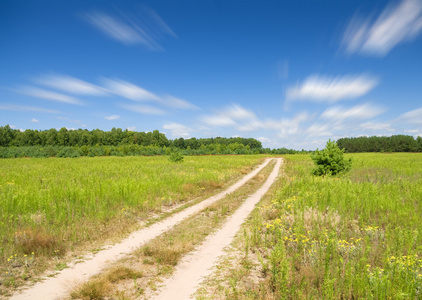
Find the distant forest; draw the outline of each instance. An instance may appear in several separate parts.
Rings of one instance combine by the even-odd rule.
[[[0,127],[0,158],[19,157],[52,157],[105,156],[114,155],[118,156],[135,155],[168,155],[175,151],[179,151],[186,155],[223,154],[258,154],[262,153],[275,154],[293,154],[299,152],[294,150],[285,148],[275,149],[263,148],[261,142],[253,138],[243,138],[239,137],[225,138],[221,137],[209,138],[191,138],[187,139],[181,138],[170,140],[162,133],[157,130],[150,132],[138,132],[113,128],[110,132],[97,129],[90,131],[86,129],[70,130],[65,128],[44,130],[34,130],[28,129],[24,131],[13,129],[8,125]]]
[[[416,139],[412,136],[404,135],[394,135],[390,137],[376,137],[378,136],[366,137],[342,138],[337,140],[337,144],[340,148],[344,148],[346,153],[363,152],[422,152],[422,137],[418,136]]]
[[[253,138],[234,137],[230,138],[217,137],[213,138],[191,138],[187,139],[181,138],[171,140],[157,130],[150,132],[138,132],[114,128],[110,131],[81,129],[75,130],[69,130],[65,128],[44,130],[34,130],[28,129],[22,132],[7,125],[0,127],[0,158],[27,157],[68,157],[91,156],[116,156],[139,155],[169,155],[176,150],[184,155],[231,154],[285,154],[306,153],[311,152],[303,150],[299,151],[285,148],[272,149],[263,147],[261,142]],[[422,152],[422,138],[404,135],[395,135],[390,137],[366,137],[344,138],[337,140],[338,147],[345,149],[345,153],[364,152]]]

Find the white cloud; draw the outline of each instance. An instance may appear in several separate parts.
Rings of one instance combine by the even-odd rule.
[[[261,126],[261,122],[257,118],[254,112],[247,110],[239,105],[234,104],[230,106],[214,115],[203,116],[201,120],[209,125],[216,126],[238,126],[244,131],[256,128]],[[242,122],[244,124],[238,124]]]
[[[170,130],[171,134],[173,138],[180,137],[181,137],[185,138],[190,136],[190,132],[194,131],[190,128],[184,125],[176,123],[170,123],[168,124],[163,125],[163,129]]]
[[[306,133],[311,137],[331,136],[334,134],[330,131],[332,128],[331,124],[324,124],[314,123],[316,124],[312,124],[309,128],[306,129]]]
[[[266,134],[259,139],[273,147],[280,147],[280,142],[282,141],[284,145],[293,143],[294,140],[302,140],[306,138],[304,128],[304,123],[308,122],[314,118],[314,117],[305,112],[301,112],[290,118],[284,117],[277,120],[266,118],[268,119],[260,119],[253,111],[246,109],[239,105],[233,105],[220,111],[213,115],[206,116],[200,119],[212,128],[224,127],[228,127],[238,131],[239,132],[245,131],[252,132],[256,132],[261,135]]]
[[[416,129],[413,130],[404,130],[405,133],[417,133],[420,131]]]
[[[289,87],[287,90],[286,95],[287,100],[308,100],[320,102],[335,102],[344,99],[356,98],[364,95],[374,88],[377,84],[378,80],[368,75],[327,77],[318,75],[314,75],[307,78],[304,82],[293,87]]]
[[[118,115],[112,115],[110,116],[103,117],[107,120],[116,120],[120,118],[120,116]]]
[[[236,120],[243,120],[252,119],[256,118],[256,117],[255,113],[242,107],[238,105],[231,105],[233,106],[229,107],[225,113],[228,116]]]
[[[94,12],[85,14],[85,19],[101,31],[111,38],[128,45],[133,44],[140,44],[152,50],[162,50],[161,45],[157,42],[165,35],[176,36],[170,28],[160,17],[156,12],[150,9],[146,9],[138,12],[142,21],[138,20],[135,16],[131,17],[120,13],[121,17],[112,16],[102,12]]]
[[[45,113],[49,113],[56,114],[61,113],[60,111],[48,109],[41,108],[37,107],[29,106],[18,105],[10,104],[3,104],[5,105],[0,105],[0,110],[15,111],[19,111],[17,112],[24,111],[28,111]]]
[[[395,131],[389,123],[380,123],[368,122],[361,124],[360,127],[365,130],[382,130],[391,131]]]
[[[136,130],[136,126],[131,126],[126,128],[128,129],[126,130],[131,131],[135,131]]]
[[[24,87],[16,91],[19,92],[19,93],[38,98],[59,102],[70,104],[79,105],[83,105],[84,103],[78,99],[67,95],[42,89],[41,88],[31,87]]]
[[[166,112],[162,110],[151,106],[143,105],[122,105],[122,107],[134,112],[143,114],[152,115],[164,115],[165,113]]]
[[[56,89],[64,91],[70,93],[74,94],[87,95],[91,95],[98,96],[107,94],[107,91],[103,88],[81,80],[76,78],[64,75],[44,75],[34,81],[40,84]]]
[[[309,120],[309,116],[306,112],[302,112],[290,119],[288,118],[283,118],[280,122],[270,123],[266,122],[268,123],[266,124],[271,126],[265,126],[265,128],[272,128],[278,130],[279,130],[279,136],[282,137],[286,137],[297,134],[300,132],[300,124],[304,122],[305,121]]]
[[[41,122],[37,119],[33,118],[31,121],[32,122],[37,123]]]
[[[346,52],[351,53],[359,52],[371,55],[384,56],[400,43],[413,38],[420,33],[422,26],[422,2],[419,0],[404,0],[395,7],[387,6],[375,22],[369,19],[364,20],[360,20],[356,17],[353,18],[345,31],[342,43],[346,47]]]
[[[417,109],[416,109],[403,114],[399,117],[399,120],[406,121],[404,122],[418,124],[422,124],[422,107]]]
[[[237,128],[237,130],[242,131],[253,131],[262,128],[266,126],[267,125],[257,118],[255,118],[248,121],[244,120]]]
[[[168,95],[165,96],[161,98],[161,102],[166,106],[182,109],[186,109],[193,110],[199,109],[198,107],[191,103],[185,100],[181,99]]]
[[[168,95],[160,97],[154,93],[132,83],[120,80],[114,80],[106,79],[104,81],[105,85],[109,91],[114,94],[130,100],[137,101],[153,101],[158,103],[163,106],[181,109],[187,109],[194,110],[199,108],[191,103],[185,100]]]
[[[107,88],[110,92],[114,94],[130,100],[139,101],[158,101],[161,99],[157,95],[142,88],[134,84],[125,81],[119,80],[112,80],[108,79],[104,81]]]
[[[110,37],[127,44],[134,44],[141,43],[147,45],[150,47],[153,45],[149,45],[154,41],[147,35],[142,33],[142,31],[138,30],[129,24],[124,21],[110,16],[104,13],[100,12],[93,12],[95,13],[86,14],[86,19],[99,29]]]
[[[298,113],[292,118],[281,118],[280,120],[266,119],[260,120],[253,111],[245,109],[239,105],[233,105],[215,114],[203,117],[200,119],[209,126],[222,127],[231,127],[238,131],[256,131],[260,130],[267,131],[275,131],[278,137],[285,138],[299,133],[302,131],[300,127],[303,122],[309,121],[312,117],[308,113],[304,112]]]
[[[333,107],[328,109],[321,114],[321,117],[330,120],[337,121],[335,120],[341,121],[347,119],[368,119],[379,115],[385,111],[385,110],[380,107],[368,104],[359,105],[349,108],[337,107]]]
[[[258,140],[264,143],[272,142],[270,141],[272,140],[266,137],[259,137]]]
[[[205,116],[201,118],[202,121],[211,126],[232,126],[237,124],[233,119],[228,116],[224,115],[212,115],[208,116]]]

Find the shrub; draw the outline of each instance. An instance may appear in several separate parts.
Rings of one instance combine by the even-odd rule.
[[[310,156],[315,163],[317,168],[313,169],[313,174],[319,176],[329,175],[333,175],[350,170],[351,166],[351,158],[345,159],[343,155],[344,153],[344,149],[340,149],[334,141],[328,140],[325,149],[321,150],[317,150]]]
[[[172,152],[169,157],[169,161],[172,162],[182,162],[184,158],[182,154],[179,152]]]
[[[80,156],[79,152],[73,148],[71,147],[63,147],[56,155],[56,157],[66,157],[75,158]]]

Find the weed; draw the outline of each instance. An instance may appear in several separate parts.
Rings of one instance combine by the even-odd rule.
[[[48,267],[54,269],[57,261],[50,258],[63,257],[69,250],[79,251],[94,247],[100,249],[99,245],[108,239],[124,236],[138,226],[139,222],[155,212],[160,212],[163,205],[178,204],[207,194],[228,184],[242,175],[241,171],[257,164],[262,158],[258,156],[205,156],[201,157],[186,157],[183,164],[169,163],[166,157],[83,157],[73,160],[56,158],[52,159],[0,159],[0,168],[3,172],[0,181],[0,219],[0,283],[10,266],[6,258],[16,253],[18,257],[36,252],[38,262],[32,265],[30,272],[25,273],[26,279],[42,272]],[[21,285],[24,263],[14,269],[13,285]]]
[[[32,229],[31,227],[26,229],[17,231],[14,234],[14,241],[16,246],[21,249],[23,253],[28,254],[34,252],[40,253],[41,252],[46,252],[50,251],[55,248],[57,248],[57,239],[53,236],[49,234],[44,230],[39,228]]]
[[[259,282],[249,286],[240,283],[247,282],[250,275],[242,264],[235,264],[232,270],[226,262],[225,276],[209,287],[216,295],[207,293],[202,289],[201,299],[215,298],[233,295],[234,289],[228,284],[236,272],[243,272],[242,278],[237,280],[234,298],[245,299],[274,299],[422,299],[422,224],[420,217],[422,211],[422,178],[422,157],[418,154],[392,154],[387,157],[381,154],[354,154],[354,168],[349,172],[333,177],[315,177],[311,175],[313,166],[309,156],[297,155],[286,157],[285,176],[279,182],[279,189],[264,199],[245,225],[243,234],[237,238],[235,251],[247,253],[250,260],[257,262],[261,275]]]
[[[98,279],[96,280],[92,280],[83,284],[75,291],[71,293],[71,297],[74,299],[81,299],[98,300],[105,299],[106,296],[110,295],[111,288],[111,284],[109,282],[102,280]]]
[[[130,279],[136,280],[144,275],[142,273],[129,268],[121,267],[114,267],[103,274],[85,283],[84,283],[71,293],[71,297],[74,299],[105,299],[113,294],[113,285],[123,280]],[[117,292],[116,297],[123,299],[125,298],[125,294],[121,292]]]

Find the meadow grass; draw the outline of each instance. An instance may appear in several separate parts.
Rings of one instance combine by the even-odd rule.
[[[279,188],[266,197],[252,214],[244,228],[245,232],[237,237],[235,246],[239,259],[234,268],[228,268],[226,263],[218,278],[210,279],[197,295],[201,299],[409,299],[422,299],[422,154],[351,154],[353,165],[350,172],[333,177],[314,177],[311,173],[313,163],[308,155],[286,156],[285,174],[278,184]]]
[[[247,173],[254,166],[263,160],[263,156],[202,156],[198,157],[185,157],[184,163],[170,163],[166,157],[83,157],[75,159],[48,158],[44,159],[29,158],[0,160],[0,286],[14,286],[19,281],[28,279],[32,269],[41,268],[50,259],[58,260],[69,250],[73,250],[88,242],[96,243],[114,236],[120,236],[132,229],[151,212],[160,212],[161,208],[199,197],[204,197],[225,186]]]
[[[265,181],[274,167],[274,162],[270,162],[266,167],[244,185],[237,190],[176,225],[170,230],[157,237],[127,257],[118,261],[98,275],[76,288],[70,295],[75,299],[93,299],[99,295],[104,298],[108,297],[120,299],[150,299],[162,280],[172,274],[176,266],[182,257],[193,250],[206,239],[209,234],[217,230],[229,216],[233,214],[250,194],[255,192]],[[113,282],[110,278],[110,274],[122,269],[129,270],[133,273],[143,275],[121,277]]]

